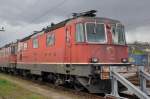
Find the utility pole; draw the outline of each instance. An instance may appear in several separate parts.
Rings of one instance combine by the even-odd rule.
[[[0,31],[5,31],[4,27],[2,27],[1,29],[0,27]]]

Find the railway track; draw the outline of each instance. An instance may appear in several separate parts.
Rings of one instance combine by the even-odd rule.
[[[52,88],[62,90],[60,91],[65,91],[70,93],[68,94],[75,94],[76,96],[83,97],[83,99],[116,99],[116,97],[110,95],[106,95],[106,96],[103,94],[93,94],[86,92],[81,91],[77,91],[73,89],[64,87],[65,86],[55,86],[54,84],[46,82],[44,82],[40,80],[32,80],[32,82],[37,83],[40,85],[45,85]],[[119,93],[120,96],[128,99],[138,99],[138,97],[132,94],[123,93]],[[29,80],[28,78],[21,77],[22,79]]]
[[[10,75],[2,73],[2,75],[3,75],[16,78],[19,79],[21,79],[29,82],[38,84],[40,86],[44,86],[44,89],[46,86],[49,91],[49,88],[53,89],[59,93],[68,94],[76,97],[72,99],[105,99],[107,99],[103,97],[105,96],[101,95],[92,94],[85,92],[81,92],[74,90],[70,88],[68,88],[61,86],[55,86],[54,84],[46,82],[44,82],[39,79],[37,80],[33,79],[29,79],[29,78],[17,75]]]
[[[92,94],[85,91],[86,92],[82,91],[77,91],[71,88],[66,87],[62,86],[55,86],[54,84],[47,82],[43,81],[40,79],[36,79],[36,80],[32,78],[33,79],[25,77],[18,75],[10,75],[8,76],[16,77],[16,78],[25,80],[29,81],[33,83],[35,83],[39,85],[43,85],[54,89],[58,91],[58,92],[62,92],[60,91],[67,93],[71,95],[75,95],[77,97],[81,97],[78,99],[115,99],[117,98],[110,95],[105,96],[104,94]],[[119,93],[120,96],[123,97],[130,99],[138,99],[135,95],[124,93]],[[9,74],[4,74],[7,75]],[[135,79],[134,81],[136,82]],[[74,98],[77,99],[79,98]]]
[[[42,85],[43,85],[43,84],[54,89],[57,89],[58,91],[58,89],[62,91],[64,91],[70,94],[75,94],[77,96],[84,97],[86,99],[106,99],[102,96],[97,95],[93,94],[90,94],[85,92],[81,92],[68,88],[66,88],[62,86],[53,86],[55,85],[50,83],[38,81],[36,80],[31,81],[39,84]]]

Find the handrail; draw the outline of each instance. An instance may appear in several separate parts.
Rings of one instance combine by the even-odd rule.
[[[140,70],[139,73],[140,82],[140,86],[141,90],[147,94],[148,96],[150,93],[147,89],[146,86],[147,85],[146,82],[148,79],[150,82],[150,74],[144,71],[145,70]]]
[[[142,75],[146,80],[150,80],[150,74],[144,71],[140,71],[140,75]]]

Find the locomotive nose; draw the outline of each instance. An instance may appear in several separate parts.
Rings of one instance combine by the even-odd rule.
[[[107,59],[112,62],[115,61],[116,57],[116,53],[115,48],[114,46],[108,46],[107,48],[106,46]]]

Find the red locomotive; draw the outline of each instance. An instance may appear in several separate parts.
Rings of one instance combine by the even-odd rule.
[[[74,13],[73,18],[64,21],[57,24],[52,24],[50,27],[44,28],[40,31],[36,31],[31,35],[20,40],[15,44],[11,48],[12,44],[9,44],[10,50],[16,50],[13,52],[11,52],[9,56],[5,52],[7,48],[5,45],[0,51],[0,60],[1,70],[10,71],[24,75],[32,74],[37,76],[35,77],[40,77],[50,80],[54,82],[58,85],[60,85],[68,83],[79,89],[86,89],[92,93],[109,93],[111,88],[110,79],[108,78],[109,74],[109,66],[123,66],[128,65],[128,49],[126,44],[124,27],[120,21],[115,20],[107,18],[103,18],[95,17],[95,10],[86,12],[80,13]],[[4,61],[12,59],[12,61]],[[13,61],[13,66],[11,65]],[[9,65],[4,64],[8,63]]]
[[[0,49],[0,66],[5,68],[1,68],[3,71],[3,69],[7,71],[7,72],[11,72],[15,71],[13,70],[16,66],[17,61],[16,48],[17,50],[16,45],[17,47],[16,43],[10,43],[12,44],[8,44],[1,48]],[[11,69],[6,69],[9,67]]]

